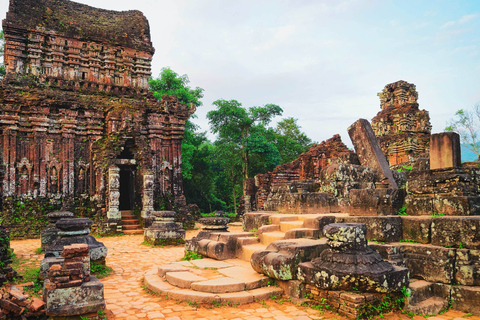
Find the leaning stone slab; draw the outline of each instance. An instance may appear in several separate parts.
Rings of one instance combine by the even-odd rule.
[[[388,179],[391,188],[396,189],[398,188],[397,184],[389,167],[388,163],[382,150],[368,120],[364,119],[359,119],[348,128],[348,132],[354,146],[356,154],[357,154],[361,165],[373,168],[381,177]]]
[[[44,287],[43,296],[44,301],[47,303],[46,312],[46,316],[55,317],[65,316],[65,317],[90,313],[105,309],[106,305],[103,296],[103,284],[93,276],[90,276],[90,281],[82,283],[82,286],[50,290]]]

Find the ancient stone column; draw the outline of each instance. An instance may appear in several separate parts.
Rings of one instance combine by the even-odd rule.
[[[150,213],[155,209],[153,208],[154,202],[154,189],[153,191],[154,183],[154,177],[153,173],[148,171],[144,174],[143,195],[142,205],[143,205],[141,213],[142,218],[146,218],[150,217]]]
[[[65,218],[73,218],[74,214],[69,211],[59,211],[57,212],[52,212],[47,215],[49,221],[49,225],[42,231],[41,236],[41,248],[44,250],[54,243],[58,237],[58,233],[59,229],[55,225],[60,219]]]
[[[113,166],[109,168],[108,175],[108,185],[109,197],[107,217],[111,223],[115,223],[115,221],[119,222],[121,219],[121,214],[119,210],[119,201],[120,193],[119,189],[120,185],[120,170],[117,166]]]

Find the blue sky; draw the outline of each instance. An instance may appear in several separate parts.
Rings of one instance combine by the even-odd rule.
[[[113,10],[139,9],[146,15],[150,22],[152,38],[156,51],[153,61],[153,77],[158,76],[162,67],[169,66],[179,74],[188,74],[192,87],[199,86],[205,89],[204,105],[198,109],[196,122],[204,130],[208,130],[207,112],[213,108],[212,102],[218,99],[237,99],[246,107],[274,103],[284,108],[284,117],[295,117],[309,137],[318,142],[327,139],[338,132],[345,143],[351,146],[346,130],[348,126],[359,118],[372,119],[380,109],[377,95],[387,83],[403,80],[417,85],[420,108],[429,110],[434,132],[442,132],[447,122],[459,108],[467,108],[480,101],[480,1],[421,1],[355,0],[345,1],[323,0],[269,1],[255,0],[230,1],[210,0],[193,1],[119,0],[80,0],[81,3]],[[8,0],[0,0],[0,12],[7,12]]]

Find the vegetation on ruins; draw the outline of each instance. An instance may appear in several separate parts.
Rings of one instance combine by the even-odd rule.
[[[0,58],[2,58],[2,62],[0,64],[0,80],[6,73],[6,71],[5,66],[3,62],[3,58],[5,42],[4,39],[4,34],[3,30],[0,30]]]
[[[460,109],[456,112],[454,117],[450,119],[445,130],[451,132],[457,132],[460,136],[461,140],[463,144],[467,149],[471,151],[480,159],[480,139],[479,135],[480,125],[480,103],[476,103],[471,109]]]
[[[257,174],[272,171],[277,165],[292,161],[300,154],[308,150],[312,142],[302,131],[295,118],[286,118],[279,121],[275,128],[267,126],[274,117],[282,114],[282,110],[278,105],[270,104],[260,107],[245,108],[237,100],[217,100],[213,104],[218,108],[208,113],[212,133],[217,134],[217,138],[215,142],[208,141],[206,132],[199,132],[199,128],[191,121],[187,121],[182,144],[182,169],[184,192],[188,203],[197,204],[203,212],[212,212],[216,210],[223,210],[229,212],[237,211],[239,198],[244,194],[242,186],[244,180]],[[191,104],[197,107],[202,105],[203,89],[199,87],[193,89],[188,86],[189,80],[187,75],[180,75],[167,67],[163,69],[158,79],[150,79],[149,84],[154,96],[160,101],[165,94],[176,96],[182,103]]]

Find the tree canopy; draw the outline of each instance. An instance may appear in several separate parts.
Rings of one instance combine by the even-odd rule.
[[[270,104],[245,108],[236,100],[226,100],[220,99],[212,103],[217,108],[207,113],[210,126],[210,131],[217,135],[216,140],[212,142],[208,140],[206,132],[199,132],[199,127],[189,120],[185,126],[184,138],[182,144],[182,169],[184,192],[188,203],[194,203],[199,206],[202,212],[211,212],[215,210],[236,211],[243,192],[244,181],[250,177],[273,170],[279,164],[291,161],[301,153],[306,151],[311,144],[311,140],[301,131],[296,119],[288,118],[281,120],[276,127],[268,126],[275,117],[282,115],[283,111],[278,105]],[[203,89],[198,87],[192,89],[188,86],[189,80],[187,75],[180,76],[169,68],[163,68],[159,79],[149,79],[150,89],[159,101],[165,93],[169,95],[175,94],[182,103],[192,103],[196,106],[202,105]]]
[[[480,103],[478,103],[473,106],[471,110],[467,109],[461,109],[456,112],[454,117],[450,119],[445,130],[452,132],[457,132],[460,136],[462,143],[471,151],[475,153],[478,159],[480,159],[480,146],[479,142],[480,118]]]

